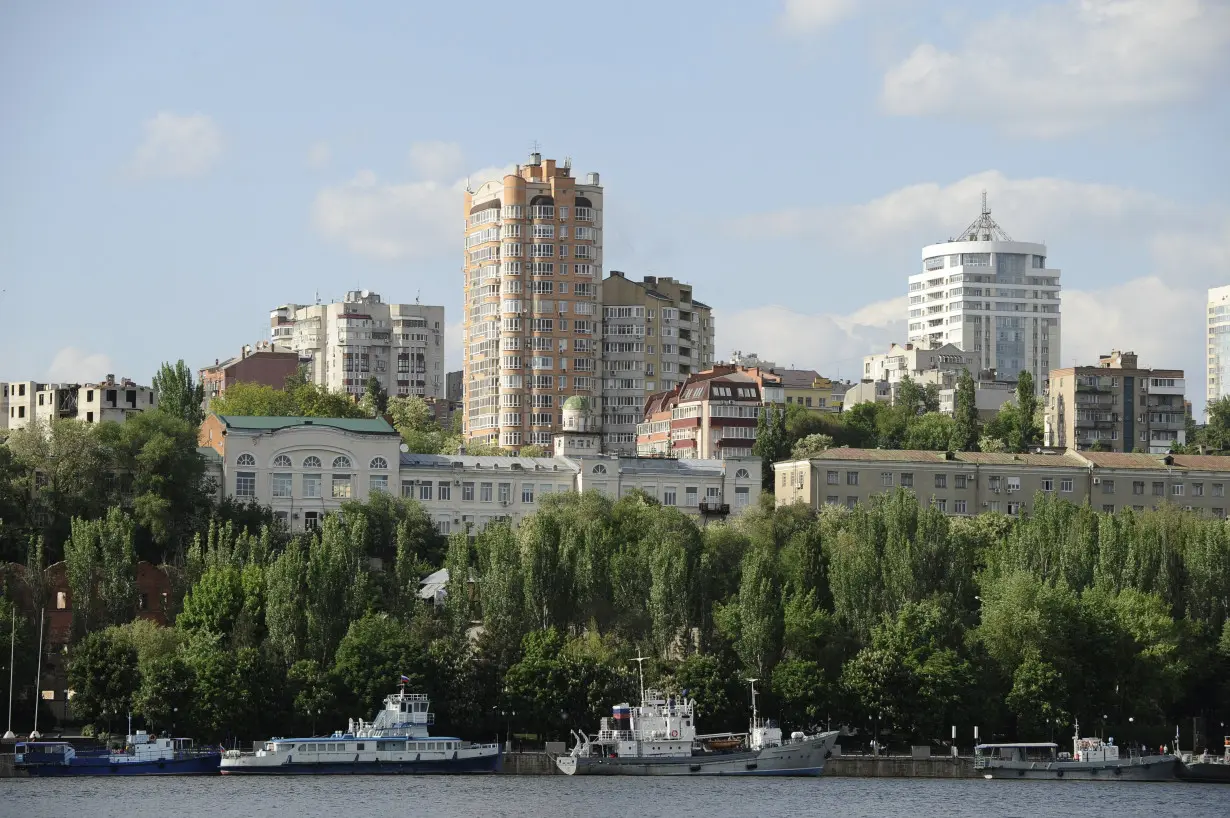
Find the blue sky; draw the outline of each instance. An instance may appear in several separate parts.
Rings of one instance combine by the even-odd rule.
[[[605,269],[683,278],[716,310],[719,356],[738,349],[834,375],[854,376],[864,355],[905,336],[905,288],[923,244],[949,237],[975,217],[985,187],[997,219],[1014,238],[1048,242],[1051,264],[1063,270],[1063,364],[1115,347],[1137,350],[1145,364],[1187,368],[1191,395],[1201,403],[1203,289],[1230,281],[1230,93],[1230,4],[1224,0],[1103,0],[981,3],[970,0],[791,0],[787,2],[455,3],[44,3],[17,0],[0,8],[0,380],[100,378],[109,371],[147,382],[161,360],[183,358],[196,369],[267,335],[268,309],[284,302],[332,299],[359,285],[394,300],[444,304],[450,325],[449,366],[460,366],[461,187],[522,160],[535,140],[550,158],[572,157],[575,172],[600,171],[606,190]]]

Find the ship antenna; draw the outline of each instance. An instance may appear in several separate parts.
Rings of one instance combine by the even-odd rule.
[[[759,679],[754,678],[748,678],[751,688],[751,692],[753,716],[753,728],[755,728],[757,721],[756,691],[755,684]]]
[[[643,707],[645,703],[645,692],[643,674],[643,663],[647,657],[634,657],[633,661],[638,662],[638,671],[640,686],[641,703]]]

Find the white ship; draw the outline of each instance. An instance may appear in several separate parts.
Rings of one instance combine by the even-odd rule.
[[[1174,780],[1178,771],[1178,758],[1173,755],[1131,755],[1122,758],[1119,746],[1095,737],[1080,738],[1078,722],[1073,739],[1073,751],[1070,757],[1058,754],[1058,745],[1054,743],[1027,743],[981,744],[976,747],[974,767],[987,779],[1102,780],[1110,781],[1121,780]]]
[[[683,696],[668,695],[642,686],[641,706],[614,705],[611,717],[603,719],[596,737],[575,731],[576,744],[570,753],[556,758],[557,767],[567,775],[752,775],[819,776],[838,736],[836,730],[809,736],[797,731],[785,740],[779,727],[757,714],[755,683],[752,679],[752,717],[747,733],[697,734],[695,723],[695,701]]]
[[[249,753],[232,750],[225,753],[221,762],[221,774],[417,774],[490,773],[499,770],[501,758],[497,744],[475,745],[454,737],[430,736],[427,727],[435,722],[427,695],[404,693],[404,685],[399,691],[386,697],[383,708],[372,722],[351,720],[347,730],[335,732],[329,737],[273,738]]]

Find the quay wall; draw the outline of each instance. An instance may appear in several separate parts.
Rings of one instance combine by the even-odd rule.
[[[823,775],[828,776],[906,778],[977,778],[971,757],[946,757],[914,758],[907,756],[835,756],[827,761]]]
[[[563,775],[558,770],[550,754],[543,752],[507,752],[503,754],[501,774],[516,775]]]

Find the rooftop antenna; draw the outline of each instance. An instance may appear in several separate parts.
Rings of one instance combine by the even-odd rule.
[[[415,302],[417,306],[420,303],[421,289],[417,290],[416,291],[416,298]]]
[[[321,301],[320,300],[319,289],[317,289],[316,292],[316,302],[315,300],[316,305],[320,305]]]
[[[634,657],[632,661],[638,662],[638,672],[640,684],[641,702],[643,707],[645,701],[645,692],[643,676],[643,662],[646,661],[647,657]]]
[[[537,140],[533,140],[531,146],[531,153],[535,153],[539,152],[540,148],[540,144]]]

